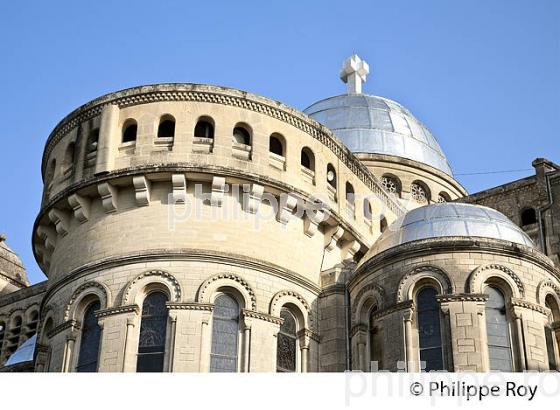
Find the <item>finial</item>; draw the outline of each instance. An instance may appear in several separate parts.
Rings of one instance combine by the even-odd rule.
[[[344,61],[342,70],[340,74],[340,77],[343,82],[347,84],[347,94],[360,94],[362,91],[362,83],[366,81],[366,77],[369,73],[369,65],[356,54],[354,54]]]
[[[2,233],[0,233],[0,243],[5,241],[6,239],[6,235]]]

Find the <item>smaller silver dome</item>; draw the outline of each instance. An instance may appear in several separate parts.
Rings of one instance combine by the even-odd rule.
[[[33,335],[20,346],[8,359],[5,364],[5,366],[9,366],[21,363],[28,362],[33,360],[36,342],[36,335]]]
[[[365,261],[378,254],[390,248],[413,241],[432,238],[455,237],[479,237],[503,240],[535,248],[533,242],[521,229],[500,212],[484,206],[458,203],[444,203],[424,206],[410,211],[388,227],[375,243],[362,260]]]

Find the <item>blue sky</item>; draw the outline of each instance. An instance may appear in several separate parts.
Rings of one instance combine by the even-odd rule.
[[[434,132],[460,181],[471,193],[531,174],[531,161],[540,155],[560,163],[560,0],[441,0],[297,1],[150,2],[137,0],[133,2],[15,1],[0,3],[0,72],[1,76],[0,121],[0,231],[7,234],[9,245],[22,257],[33,283],[44,279],[31,254],[31,229],[40,204],[41,191],[40,162],[45,140],[58,121],[76,107],[104,93],[141,84],[163,82],[195,82],[229,86],[268,96],[303,110],[316,100],[345,92],[338,76],[342,61],[354,51],[369,62],[372,71],[363,91],[387,97],[404,104]],[[520,169],[529,171],[471,176],[459,174]]]

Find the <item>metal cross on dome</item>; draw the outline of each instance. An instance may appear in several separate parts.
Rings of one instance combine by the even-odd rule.
[[[347,84],[347,94],[360,94],[362,91],[362,83],[366,81],[366,77],[369,73],[369,65],[357,55],[354,54],[344,61],[342,70],[340,74],[340,77],[343,82]]]

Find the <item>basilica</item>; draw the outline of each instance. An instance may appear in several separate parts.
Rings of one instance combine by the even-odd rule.
[[[370,66],[355,54],[343,63],[340,78],[347,88],[343,94],[323,99],[300,111],[266,97],[226,87],[185,83],[145,85],[107,94],[82,105],[60,121],[46,140],[41,169],[44,186],[41,204],[31,235],[34,257],[48,280],[30,285],[23,264],[4,236],[0,236],[0,372],[269,372],[418,371],[485,372],[557,371],[560,367],[560,166],[542,157],[533,160],[534,175],[471,195],[458,182],[436,138],[420,120],[398,102],[362,92]]]

